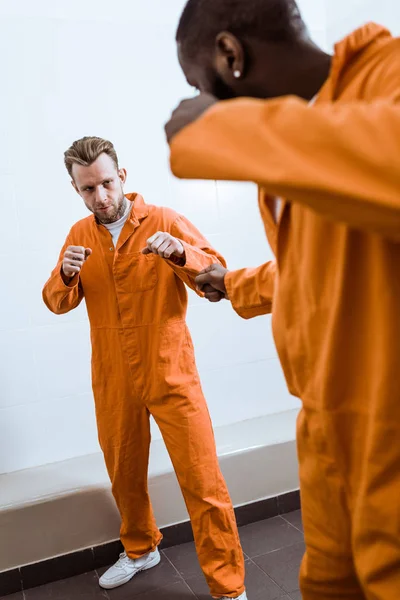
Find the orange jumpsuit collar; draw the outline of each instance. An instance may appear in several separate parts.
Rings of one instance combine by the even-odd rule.
[[[344,71],[355,57],[359,53],[367,48],[370,44],[375,42],[380,38],[384,40],[392,35],[389,30],[384,27],[372,22],[370,22],[356,30],[335,45],[330,74],[327,80],[323,86],[318,96],[318,101],[330,101],[334,100],[339,81]]]

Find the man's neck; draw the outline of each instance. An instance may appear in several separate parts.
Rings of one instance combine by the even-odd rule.
[[[307,41],[303,40],[294,45],[284,47],[276,45],[272,46],[268,46],[271,50],[272,55],[274,59],[274,71],[277,76],[275,77],[274,90],[274,97],[293,95],[297,96],[309,102],[320,90],[329,76],[332,61],[332,57],[324,52],[310,40]],[[259,78],[265,81],[271,81],[272,73],[263,73]],[[261,94],[257,97],[271,98],[270,91],[267,87],[265,94]],[[268,64],[267,55],[264,63]]]
[[[328,78],[331,69],[332,57],[310,42],[302,48],[299,52],[297,64],[293,64],[293,75],[291,79],[295,94],[307,101],[311,101],[318,93]]]
[[[125,196],[124,199],[119,210],[117,215],[114,221],[114,223],[118,221],[123,218],[126,214],[128,210],[128,206],[131,204],[127,199]]]

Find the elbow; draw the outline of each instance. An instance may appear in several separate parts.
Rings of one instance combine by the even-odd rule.
[[[42,298],[44,303],[50,312],[51,312],[56,315],[60,315],[65,314],[68,312],[68,308],[63,307],[62,303],[58,304],[56,302],[52,302],[46,293],[46,290],[43,290],[42,294]]]

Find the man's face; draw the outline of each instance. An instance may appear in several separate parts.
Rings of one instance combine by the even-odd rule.
[[[110,224],[122,217],[124,210],[125,200],[123,188],[126,178],[126,172],[123,168],[118,171],[113,161],[107,154],[103,153],[98,158],[91,166],[82,166],[74,163],[72,171],[73,179],[72,184],[84,201],[86,206],[97,218],[102,224]]]
[[[239,94],[230,86],[225,83],[213,64],[211,53],[209,55],[205,54],[199,60],[195,61],[189,59],[185,57],[178,46],[178,59],[183,72],[189,85],[197,90],[201,93],[208,93],[220,100],[228,100],[237,97]]]
[[[246,70],[244,66],[245,47],[239,40],[230,34],[221,34],[220,45],[216,42],[215,47],[201,52],[193,59],[183,54],[182,48],[178,43],[178,56],[179,62],[188,83],[202,93],[208,93],[220,100],[228,100],[241,97],[250,97],[262,99],[279,97],[284,95],[297,94],[288,75],[291,69],[292,60],[276,60],[278,50],[284,48],[283,44],[279,49],[272,45],[272,50],[266,43],[254,41],[247,41],[247,53],[252,59],[246,58]],[[236,68],[231,65],[236,64],[241,65],[238,69],[240,76],[235,78]]]

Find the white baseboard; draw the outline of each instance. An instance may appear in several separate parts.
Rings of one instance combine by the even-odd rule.
[[[110,486],[101,453],[0,476],[0,572],[106,543],[119,538],[119,516],[110,490]],[[283,494],[298,488],[298,479],[295,440],[295,422],[298,411],[289,411],[215,429],[215,433],[221,466],[229,488],[234,505],[239,506]],[[188,516],[170,461],[162,441],[158,440],[152,444],[149,474],[149,485],[155,514],[160,528],[186,521]]]

